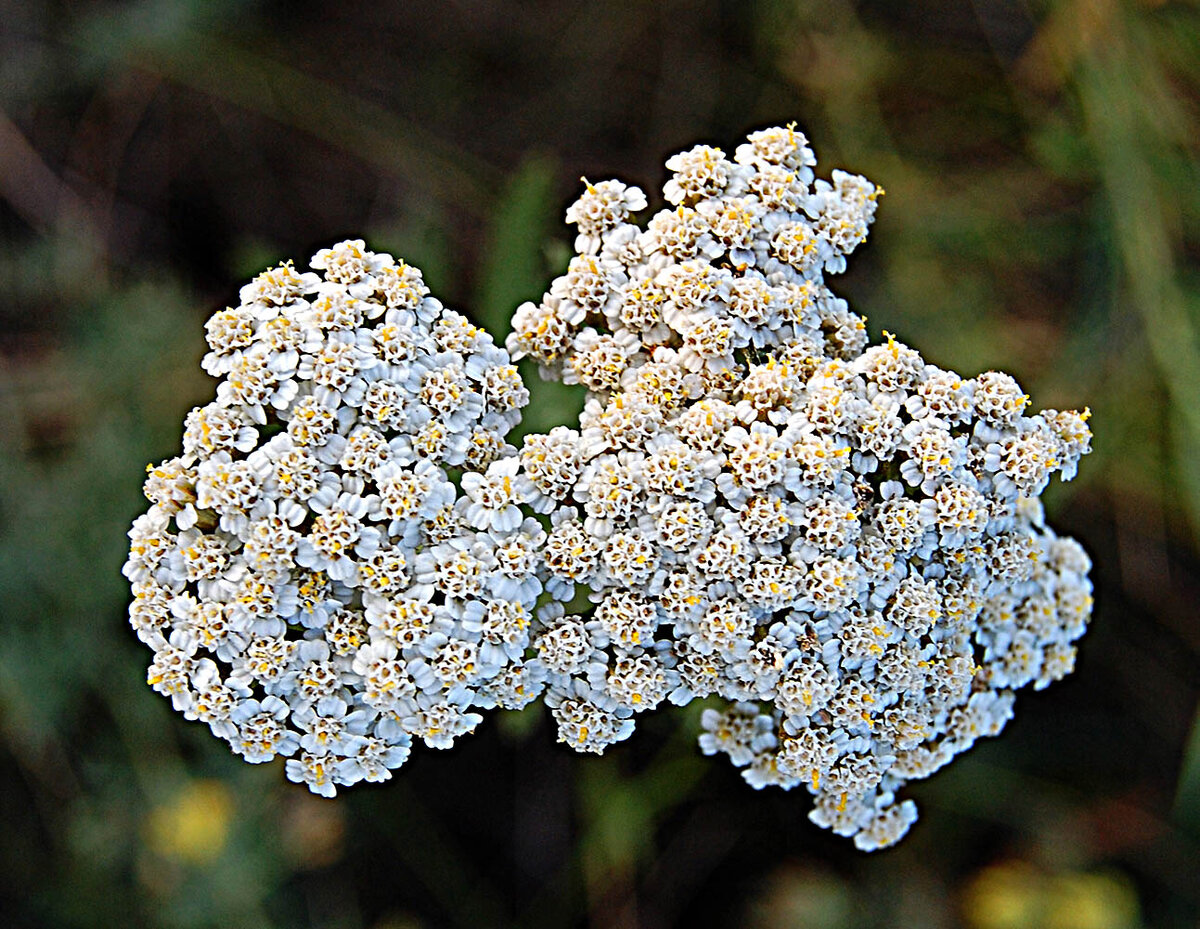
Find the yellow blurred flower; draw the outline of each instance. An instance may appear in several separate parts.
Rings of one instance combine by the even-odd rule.
[[[962,898],[965,922],[974,929],[1135,929],[1141,925],[1139,904],[1135,890],[1124,876],[1112,873],[1092,873],[1077,871],[1047,873],[1026,862],[1014,861],[987,866],[968,882]]]
[[[230,789],[219,780],[193,780],[182,787],[170,802],[155,807],[149,814],[146,824],[146,843],[158,855],[188,864],[201,865],[212,863],[221,853],[227,844],[234,807]]]

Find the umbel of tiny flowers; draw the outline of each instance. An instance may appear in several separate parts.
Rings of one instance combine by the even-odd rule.
[[[701,751],[727,754],[752,786],[804,787],[814,796],[813,820],[871,850],[897,842],[917,815],[897,791],[1004,726],[1020,686],[1043,687],[1069,673],[1092,608],[1086,553],[1046,527],[1037,498],[1054,472],[1069,480],[1090,443],[1086,412],[1033,411],[1013,378],[995,371],[969,378],[934,367],[893,337],[869,347],[865,321],[825,286],[865,237],[881,191],[863,178],[835,171],[830,182],[814,179],[815,158],[803,135],[790,126],[753,133],[729,161],[719,149],[702,145],[669,159],[664,208],[643,227],[631,221],[647,198],[619,181],[589,183],[566,217],[578,227],[577,254],[541,301],[517,308],[505,349],[428,295],[417,270],[352,240],[318,253],[308,274],[283,264],[243,288],[241,304],[210,319],[205,369],[221,378],[216,401],[188,414],[182,455],[151,469],[145,492],[152,505],[131,530],[132,626],[155,653],[147,679],[190,718],[201,719],[252,763],[287,755],[287,775],[328,796],[341,784],[383,779],[407,758],[414,737],[444,749],[495,707],[518,710],[542,697],[568,746],[596,754],[630,735],[641,712],[712,697],[702,717]],[[528,355],[546,376],[584,385],[588,398],[579,423],[526,437],[519,452],[505,440],[528,397],[512,362]],[[594,605],[582,614],[566,612],[581,585]]]
[[[565,604],[582,585],[595,607],[583,616],[545,612],[532,640],[547,672],[547,698],[564,742],[595,753],[630,734],[638,715],[659,705],[712,697],[724,702],[703,711],[701,751],[727,754],[752,786],[803,787],[814,796],[813,820],[871,850],[895,843],[916,819],[915,805],[896,798],[904,782],[930,775],[981,736],[997,734],[1011,715],[1017,688],[1041,688],[1069,673],[1092,609],[1089,561],[1081,546],[1046,527],[1038,497],[1054,472],[1069,480],[1090,443],[1086,412],[1030,411],[1028,398],[1010,376],[994,371],[971,378],[937,368],[892,336],[871,347],[865,323],[825,283],[865,238],[881,191],[864,178],[834,170],[831,181],[814,180],[815,158],[802,133],[788,126],[752,133],[730,158],[704,144],[667,160],[666,207],[640,226],[629,215],[646,198],[617,181],[588,185],[566,216],[578,224],[577,253],[540,302],[519,306],[506,345],[514,358],[531,357],[545,376],[585,385],[588,396],[579,426],[526,437],[520,456],[529,505],[553,516],[545,547],[546,591]]]
[[[185,422],[182,454],[149,469],[144,491],[152,506],[133,526],[125,573],[134,586],[131,625],[154,653],[147,680],[189,718],[202,720],[251,763],[286,755],[288,776],[329,797],[339,784],[383,780],[407,758],[414,738],[441,749],[475,728],[499,696],[515,702],[528,672],[511,667],[527,647],[530,618],[542,589],[535,555],[546,533],[511,503],[515,450],[506,440],[529,396],[507,353],[486,334],[430,296],[417,269],[349,240],[317,254],[304,274],[288,263],[265,272],[241,290],[239,306],[213,314],[204,369],[221,378],[214,402],[191,411]],[[450,478],[463,469],[461,488]]]

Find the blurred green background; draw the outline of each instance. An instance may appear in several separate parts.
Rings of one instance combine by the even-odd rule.
[[[0,0],[0,808],[0,911],[10,927],[312,927],[320,929],[451,927],[929,927],[1087,929],[1195,926],[1200,912],[1200,731],[1195,728],[1200,642],[1200,275],[1200,13],[1194,3],[1108,0],[942,0],[907,3],[789,0],[249,3],[226,0]],[[662,713],[600,760],[559,749],[538,710],[493,720],[450,753],[421,750],[393,782],[325,802],[284,781],[281,763],[251,768],[143,684],[148,654],[127,628],[121,561],[146,462],[176,453],[183,414],[214,391],[199,369],[205,318],[262,267],[354,235],[419,265],[438,294],[502,334],[517,302],[539,295],[569,257],[562,213],[583,175],[641,183],[657,207],[665,157],[700,140],[731,148],[748,129],[795,120],[810,135],[824,175],[837,166],[864,173],[888,190],[871,239],[835,286],[872,324],[896,332],[938,364],[970,375],[997,366],[1015,373],[1040,407],[1092,406],[1096,449],[1074,482],[1047,494],[1054,525],[1081,538],[1096,558],[1097,612],[1075,675],[1042,694],[1026,694],[1009,729],[910,791],[924,815],[899,848],[867,857],[806,823],[807,797],[750,791],[731,767],[698,756],[688,713]],[[570,420],[579,397],[535,386],[527,429]]]

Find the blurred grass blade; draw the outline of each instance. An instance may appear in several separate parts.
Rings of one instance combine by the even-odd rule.
[[[556,161],[547,155],[531,155],[524,160],[505,186],[504,192],[494,208],[473,307],[478,321],[497,336],[508,331],[513,310],[524,300],[537,300],[547,287],[543,249],[548,226],[556,211]]]
[[[1113,14],[1102,46],[1090,46],[1079,64],[1078,89],[1111,214],[1115,243],[1133,306],[1140,315],[1155,366],[1171,400],[1174,465],[1186,498],[1192,531],[1200,539],[1200,480],[1195,467],[1200,458],[1200,357],[1195,310],[1182,291],[1177,261],[1182,248],[1175,219],[1178,204],[1171,192],[1167,168],[1179,158],[1169,129],[1182,120],[1170,113],[1177,105],[1169,91],[1169,81],[1154,56],[1140,55],[1136,20]]]
[[[1200,712],[1194,716],[1189,743],[1185,748],[1184,759],[1172,810],[1172,820],[1195,836],[1200,837]]]
[[[500,342],[511,329],[511,317],[517,306],[525,300],[539,300],[549,286],[545,251],[547,224],[556,217],[560,206],[556,194],[556,164],[549,156],[534,155],[525,159],[508,183],[494,213],[473,306],[479,320]],[[581,387],[543,381],[530,363],[522,363],[522,375],[531,393],[531,402],[514,435],[514,441],[531,432],[545,432],[554,426],[575,420],[583,405],[584,392]]]

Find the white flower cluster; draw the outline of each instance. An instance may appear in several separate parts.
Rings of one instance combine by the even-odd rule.
[[[521,692],[524,671],[509,667],[526,649],[531,612],[542,589],[536,570],[545,532],[535,519],[525,518],[507,498],[518,460],[506,440],[529,396],[511,359],[488,335],[430,296],[418,270],[348,240],[313,257],[314,273],[299,273],[289,264],[267,271],[241,290],[241,303],[210,318],[204,369],[221,378],[215,402],[191,411],[184,425],[183,454],[150,468],[144,491],[152,507],[134,522],[125,573],[134,587],[130,624],[154,653],[147,680],[189,718],[203,720],[250,763],[288,755],[287,775],[328,796],[338,784],[383,780],[408,757],[413,736],[442,749],[482,721],[476,709]],[[469,469],[457,487],[447,469]]]
[[[1069,480],[1090,443],[1086,412],[1032,411],[1013,378],[993,371],[969,379],[936,367],[893,338],[869,347],[865,322],[824,285],[865,238],[881,191],[864,178],[834,171],[831,182],[813,179],[814,156],[803,135],[791,127],[755,132],[731,159],[703,144],[667,161],[666,208],[640,227],[630,217],[647,205],[642,191],[613,180],[591,184],[566,215],[578,228],[575,256],[541,301],[517,308],[506,349],[429,296],[417,271],[354,240],[319,253],[311,263],[323,276],[281,265],[242,289],[242,304],[210,319],[205,369],[221,378],[216,401],[187,416],[182,455],[152,468],[144,490],[152,505],[131,530],[132,626],[155,653],[148,681],[188,717],[205,721],[250,762],[288,755],[287,776],[329,796],[338,785],[385,778],[406,759],[414,736],[438,748],[473,730],[487,708],[520,709],[542,697],[568,746],[597,754],[632,733],[638,713],[706,697],[701,751],[727,754],[752,786],[803,787],[815,796],[811,819],[871,850],[897,842],[917,815],[896,791],[1005,725],[1018,687],[1043,687],[1069,673],[1092,608],[1087,554],[1045,526],[1038,497],[1054,472]],[[544,375],[586,387],[581,422],[526,437],[519,452],[506,439],[528,397],[512,361],[533,358]]]
[[[564,742],[595,753],[630,734],[635,716],[660,704],[717,696],[728,704],[703,713],[702,751],[726,753],[753,786],[806,787],[816,798],[812,819],[870,850],[897,842],[916,817],[914,804],[895,800],[903,782],[927,776],[983,735],[997,734],[1011,714],[1014,690],[1032,682],[1038,689],[1068,673],[1092,608],[1087,557],[1079,546],[1044,527],[1037,498],[1055,471],[1067,480],[1090,445],[1085,413],[1028,412],[1028,399],[1010,376],[992,371],[972,379],[936,367],[893,338],[868,348],[865,323],[823,283],[866,236],[880,190],[863,178],[834,171],[832,183],[813,180],[814,157],[803,136],[790,126],[753,133],[730,161],[719,149],[700,145],[667,161],[666,208],[640,229],[628,217],[646,198],[616,181],[590,185],[567,215],[579,224],[578,253],[540,303],[519,307],[506,345],[514,358],[532,357],[545,375],[584,385],[589,394],[578,430],[563,427],[525,439],[518,485],[526,503],[552,519],[545,550],[548,593],[565,602],[583,584],[596,607],[588,616],[542,611],[532,642],[547,677],[547,697]]]

